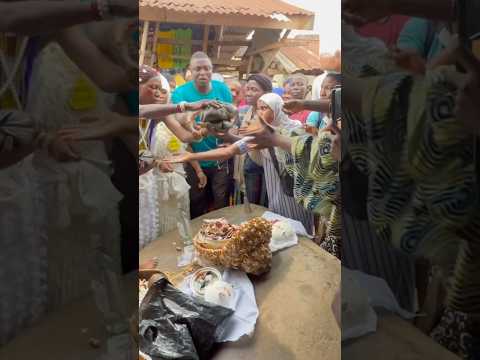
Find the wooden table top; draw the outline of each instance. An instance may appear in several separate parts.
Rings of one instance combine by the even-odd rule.
[[[238,342],[219,345],[213,359],[217,360],[248,359],[268,360],[313,359],[340,359],[340,332],[331,310],[331,303],[340,282],[340,261],[323,250],[310,240],[300,237],[298,245],[274,254],[271,271],[259,279],[252,279],[260,314],[252,338],[243,338]],[[176,270],[177,253],[176,248],[181,241],[177,232],[173,230],[149,245],[140,252],[140,263],[158,256],[160,270],[167,271]],[[246,215],[242,206],[230,207],[215,211],[192,221],[192,233],[196,233],[201,225],[203,219],[225,217],[230,223],[238,223],[263,214],[268,209],[252,205],[252,213]]]

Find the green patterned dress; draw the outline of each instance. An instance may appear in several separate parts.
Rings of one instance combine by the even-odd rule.
[[[474,341],[466,329],[468,320],[480,314],[480,289],[478,257],[480,253],[480,217],[479,186],[476,170],[474,136],[464,128],[455,116],[455,99],[459,74],[452,68],[443,68],[430,72],[424,77],[416,77],[406,73],[389,73],[378,77],[370,67],[367,74],[372,75],[364,80],[362,114],[345,113],[344,121],[349,130],[349,151],[356,166],[369,177],[369,191],[367,201],[368,218],[378,235],[379,241],[389,242],[401,252],[413,256],[427,259],[442,270],[447,288],[446,310],[440,323],[432,334],[435,339],[451,350],[469,359],[475,351],[471,351]]]
[[[292,147],[293,163],[287,169],[292,176],[294,176],[295,184],[294,190],[297,201],[307,209],[319,215],[321,220],[325,220],[327,224],[325,235],[320,241],[320,246],[336,257],[341,258],[341,225],[340,184],[338,174],[338,162],[333,159],[331,155],[331,136],[325,133],[321,133],[318,137],[307,135],[292,138]]]

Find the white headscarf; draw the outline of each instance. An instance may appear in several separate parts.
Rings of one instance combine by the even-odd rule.
[[[161,74],[159,72],[159,74],[150,79],[149,81],[156,80],[156,81],[160,81],[162,88],[163,89],[167,90],[168,96],[170,99],[170,95],[171,89],[168,80]]]
[[[327,72],[322,73],[322,74],[317,76],[314,80],[312,86],[312,100],[318,100],[322,97],[320,95],[323,81],[327,75]]]
[[[286,113],[284,113],[283,108],[284,103],[282,98],[278,94],[272,93],[263,94],[259,99],[271,108],[274,114],[274,120],[270,126],[275,130],[285,129],[286,130],[292,130],[302,126],[300,121],[290,119]]]

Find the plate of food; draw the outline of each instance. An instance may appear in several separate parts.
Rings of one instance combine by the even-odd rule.
[[[197,296],[204,297],[206,288],[213,283],[222,279],[221,273],[216,269],[212,267],[206,267],[198,270],[191,276],[190,281],[190,288],[193,294]]]

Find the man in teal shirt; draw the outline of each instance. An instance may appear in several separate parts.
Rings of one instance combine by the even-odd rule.
[[[212,63],[207,54],[201,52],[197,52],[192,55],[190,62],[190,69],[192,73],[192,80],[181,86],[176,88],[172,95],[172,103],[177,104],[183,102],[194,102],[202,100],[217,100],[228,103],[232,103],[233,99],[232,95],[227,85],[220,81],[212,80],[212,72],[213,68]],[[202,215],[208,211],[208,206],[211,201],[208,196],[209,193],[213,195],[213,200],[214,208],[217,209],[227,206],[228,202],[229,178],[227,163],[215,161],[201,161],[200,165],[208,180],[207,186],[201,190],[198,185],[198,179],[190,165],[187,165],[187,179],[191,187],[190,192],[190,199],[191,217],[194,218]],[[201,141],[191,144],[193,152],[203,152],[218,148],[219,139],[213,136],[208,136]],[[200,121],[197,117],[196,122]]]

